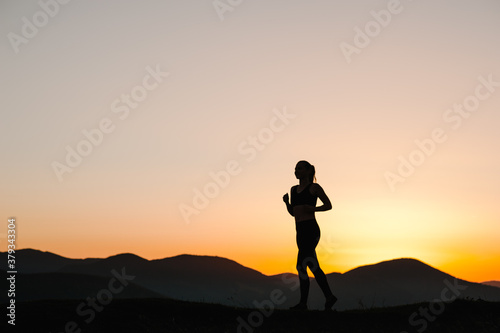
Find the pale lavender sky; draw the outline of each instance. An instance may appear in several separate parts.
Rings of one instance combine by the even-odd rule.
[[[18,241],[20,247],[33,247],[75,257],[104,256],[127,251],[151,258],[186,253],[223,255],[257,268],[274,265],[279,270],[293,269],[293,222],[283,209],[280,197],[294,184],[293,167],[298,160],[307,159],[317,166],[318,180],[336,204],[334,211],[317,215],[326,241],[329,234],[337,256],[325,265],[331,271],[400,256],[412,256],[446,268],[464,256],[454,251],[465,238],[472,242],[464,251],[474,258],[492,252],[500,259],[498,249],[490,251],[500,235],[498,201],[500,194],[499,157],[500,87],[490,92],[455,130],[447,110],[475,93],[481,77],[500,83],[500,3],[496,1],[401,1],[387,25],[371,35],[369,45],[352,54],[349,62],[341,48],[342,42],[355,46],[355,27],[378,26],[371,11],[387,10],[389,1],[245,1],[219,16],[212,1],[73,1],[63,4],[46,0],[50,18],[37,1],[4,1],[0,2],[2,119],[0,144],[2,176],[0,195],[2,217],[15,216],[22,222]],[[407,157],[416,149],[415,140],[429,139],[434,128],[441,128],[447,138],[406,180],[391,187],[385,177],[387,172],[397,173],[399,155]],[[208,173],[221,170],[234,159],[242,171],[187,223],[179,209],[181,203],[193,207],[194,192],[212,181]],[[74,149],[86,138],[81,131],[97,128],[103,119],[109,119],[113,128],[81,163],[59,181],[52,163],[65,163],[67,145]],[[294,115],[248,162],[241,149],[253,150],[248,137],[258,135],[276,116],[272,109]],[[148,94],[121,120],[111,105],[128,108],[121,98],[134,90]],[[146,77],[154,70],[170,74],[146,80],[154,89],[140,90]],[[34,15],[41,22],[36,33],[23,26],[34,23]],[[13,34],[27,42],[15,46]],[[97,245],[88,250],[87,241],[91,236]],[[430,238],[433,245],[421,247]],[[284,252],[291,260],[280,257]]]

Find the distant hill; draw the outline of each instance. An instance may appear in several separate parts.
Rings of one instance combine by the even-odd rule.
[[[500,288],[500,281],[485,281],[487,282],[482,282],[482,284],[496,287]]]
[[[21,256],[23,261],[18,261],[18,272],[23,273],[37,273],[54,272],[67,265],[74,263],[82,263],[82,264],[94,262],[101,260],[96,258],[78,259],[71,259],[49,252],[45,252],[32,249],[25,249],[16,251],[16,257]],[[0,265],[0,269],[7,270],[7,260],[4,260]],[[2,257],[7,255],[7,252],[1,252]]]
[[[61,268],[59,272],[86,274],[102,276],[109,276],[111,269],[126,267],[127,272],[138,277],[134,282],[156,292],[172,298],[184,300],[211,302],[230,305],[247,306],[251,305],[246,301],[267,296],[264,291],[269,289],[271,285],[275,288],[271,279],[257,271],[243,266],[231,260],[217,257],[203,256],[183,255],[162,259],[149,261],[131,254],[122,254],[91,263],[75,263]]]
[[[29,281],[34,287],[25,286],[23,299],[80,298],[82,294],[95,293],[113,277],[112,271],[125,270],[126,274],[135,276],[129,292],[131,298],[154,297],[166,297],[180,300],[208,302],[241,307],[258,307],[264,301],[270,299],[271,291],[278,290],[282,295],[284,302],[277,308],[288,308],[299,300],[298,279],[296,275],[291,273],[267,276],[257,271],[241,265],[234,261],[221,257],[184,255],[155,260],[147,260],[133,254],[121,254],[102,259],[69,259],[46,252],[34,250],[20,250],[15,252],[19,262],[19,272],[32,274],[21,274],[22,280]],[[457,279],[420,261],[413,259],[397,259],[359,267],[342,274],[338,273],[327,274],[327,279],[339,300],[335,307],[340,310],[344,309],[367,308],[393,306],[438,300],[445,294],[447,298],[452,297],[500,301],[500,288]],[[309,304],[310,309],[323,309],[324,300],[316,283],[312,280]],[[49,285],[53,294],[44,292]],[[50,273],[54,275],[44,275],[40,273]],[[5,265],[6,259],[0,264]]]
[[[343,274],[338,274],[328,280],[339,299],[338,308],[367,308],[393,306],[423,302],[441,299],[444,289],[463,288],[466,290],[459,290],[458,298],[480,299],[494,301],[500,301],[500,292],[490,286],[465,281],[454,277],[415,259],[404,258],[386,261],[375,264],[358,267]],[[315,299],[321,300],[319,288],[315,287],[313,291],[316,295]],[[450,298],[452,294],[448,293],[444,296]],[[315,306],[320,309],[320,302]]]

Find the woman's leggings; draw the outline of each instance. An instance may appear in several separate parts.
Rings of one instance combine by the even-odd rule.
[[[306,268],[309,267],[322,291],[327,299],[333,296],[327,281],[326,276],[319,265],[315,250],[320,238],[320,229],[315,219],[297,222],[296,223],[296,240],[298,248],[297,268],[299,276],[301,297],[300,299],[300,303],[306,304],[309,292],[310,283]]]

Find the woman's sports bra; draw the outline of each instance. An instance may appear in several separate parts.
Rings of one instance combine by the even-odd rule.
[[[291,203],[292,207],[298,205],[307,205],[316,206],[317,198],[317,196],[313,196],[310,192],[309,188],[312,183],[311,182],[308,186],[299,193],[300,192],[297,192],[298,185],[297,185],[292,188],[291,195]]]

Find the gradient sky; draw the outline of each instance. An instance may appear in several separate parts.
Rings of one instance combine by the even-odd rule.
[[[17,248],[35,248],[73,258],[104,257],[128,251],[151,260],[185,253],[226,257],[267,274],[295,271],[296,252],[294,219],[287,212],[281,198],[297,181],[292,174],[297,160],[306,159],[316,166],[318,181],[332,200],[333,210],[316,214],[322,233],[318,256],[325,272],[344,272],[357,266],[400,257],[414,257],[455,276],[472,281],[500,280],[500,133],[500,86],[478,87],[483,79],[500,83],[500,1],[493,0],[401,1],[398,7],[392,1],[245,1],[219,14],[211,1],[71,1],[65,5],[45,0],[52,17],[44,13],[39,1],[1,1],[0,6],[2,119],[0,209],[2,218],[17,217]],[[53,164],[65,164],[67,148],[85,147],[83,131],[97,129],[103,121],[113,128],[72,171],[58,179]],[[196,191],[207,187],[214,198],[186,220],[179,207],[193,206]],[[398,174],[401,157],[418,161],[418,165],[391,188],[386,173]],[[213,188],[211,174],[226,169],[229,162],[236,169],[223,188]],[[419,151],[415,141],[428,142],[436,128],[446,140],[435,144],[428,156]],[[453,106],[468,102],[473,111],[462,117],[453,110]],[[134,91],[142,99],[132,106],[121,100]],[[359,48],[347,58],[341,46],[357,44]],[[358,36],[357,29],[370,29],[369,42]],[[166,74],[155,81],[148,73],[156,70]],[[275,117],[286,112],[290,117],[284,122]],[[6,234],[0,232],[2,247],[6,248]],[[376,22],[372,10],[384,21],[384,26]],[[37,32],[28,26],[38,21]],[[142,88],[145,79],[150,91]]]

